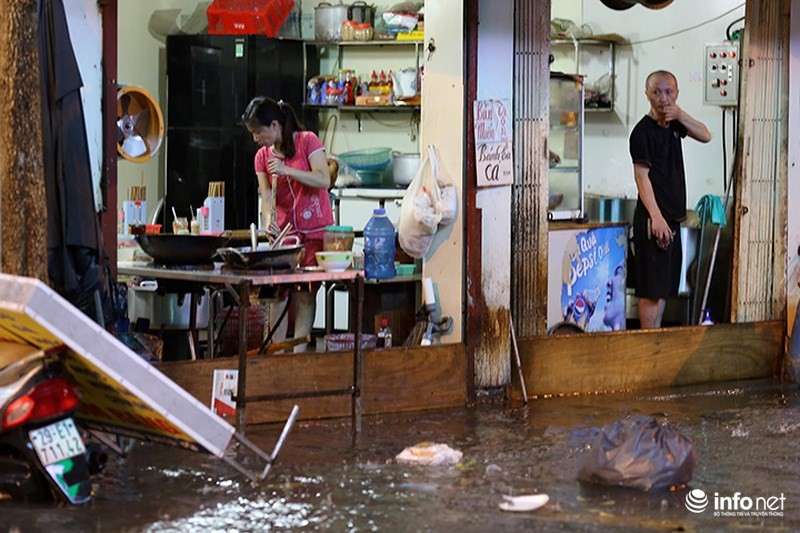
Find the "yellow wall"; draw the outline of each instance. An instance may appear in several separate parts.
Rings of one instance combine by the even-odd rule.
[[[453,179],[458,191],[459,204],[458,218],[454,223],[438,232],[423,268],[423,275],[432,278],[443,315],[452,317],[454,321],[453,334],[443,340],[447,342],[462,342],[462,317],[464,285],[463,238],[463,214],[462,193],[464,150],[463,130],[464,126],[463,31],[463,3],[455,0],[442,0],[426,4],[426,42],[435,39],[436,50],[426,62],[423,89],[423,147],[433,144],[438,148],[441,164]]]

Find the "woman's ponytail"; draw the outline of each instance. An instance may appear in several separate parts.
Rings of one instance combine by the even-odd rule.
[[[294,134],[299,131],[304,131],[305,127],[300,122],[292,106],[283,100],[276,100],[260,96],[253,99],[248,105],[242,117],[244,123],[253,127],[268,126],[275,120],[282,126],[281,141],[278,147],[281,153],[288,159],[294,157],[296,150],[294,143]]]

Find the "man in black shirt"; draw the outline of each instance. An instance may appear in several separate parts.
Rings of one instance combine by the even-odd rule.
[[[649,113],[642,118],[632,131],[629,142],[638,192],[638,199],[633,222],[634,259],[633,263],[640,324],[643,329],[660,327],[666,297],[677,295],[681,263],[680,222],[686,218],[686,187],[681,138],[688,136],[704,144],[711,140],[711,134],[704,124],[691,116],[676,104],[678,93],[677,79],[671,72],[657,71],[647,76],[645,92],[651,107]]]

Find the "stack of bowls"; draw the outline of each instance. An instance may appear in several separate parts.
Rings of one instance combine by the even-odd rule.
[[[380,147],[378,148],[370,148],[352,151],[339,154],[339,159],[350,166],[356,172],[364,186],[374,186],[382,184],[384,172],[391,161],[391,148]]]

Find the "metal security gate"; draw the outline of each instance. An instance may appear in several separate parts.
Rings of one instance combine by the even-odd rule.
[[[548,244],[547,217],[549,130],[549,108],[550,0],[515,0],[514,101],[514,150],[515,178],[512,197],[512,234],[511,309],[518,336],[540,335],[546,333]]]

